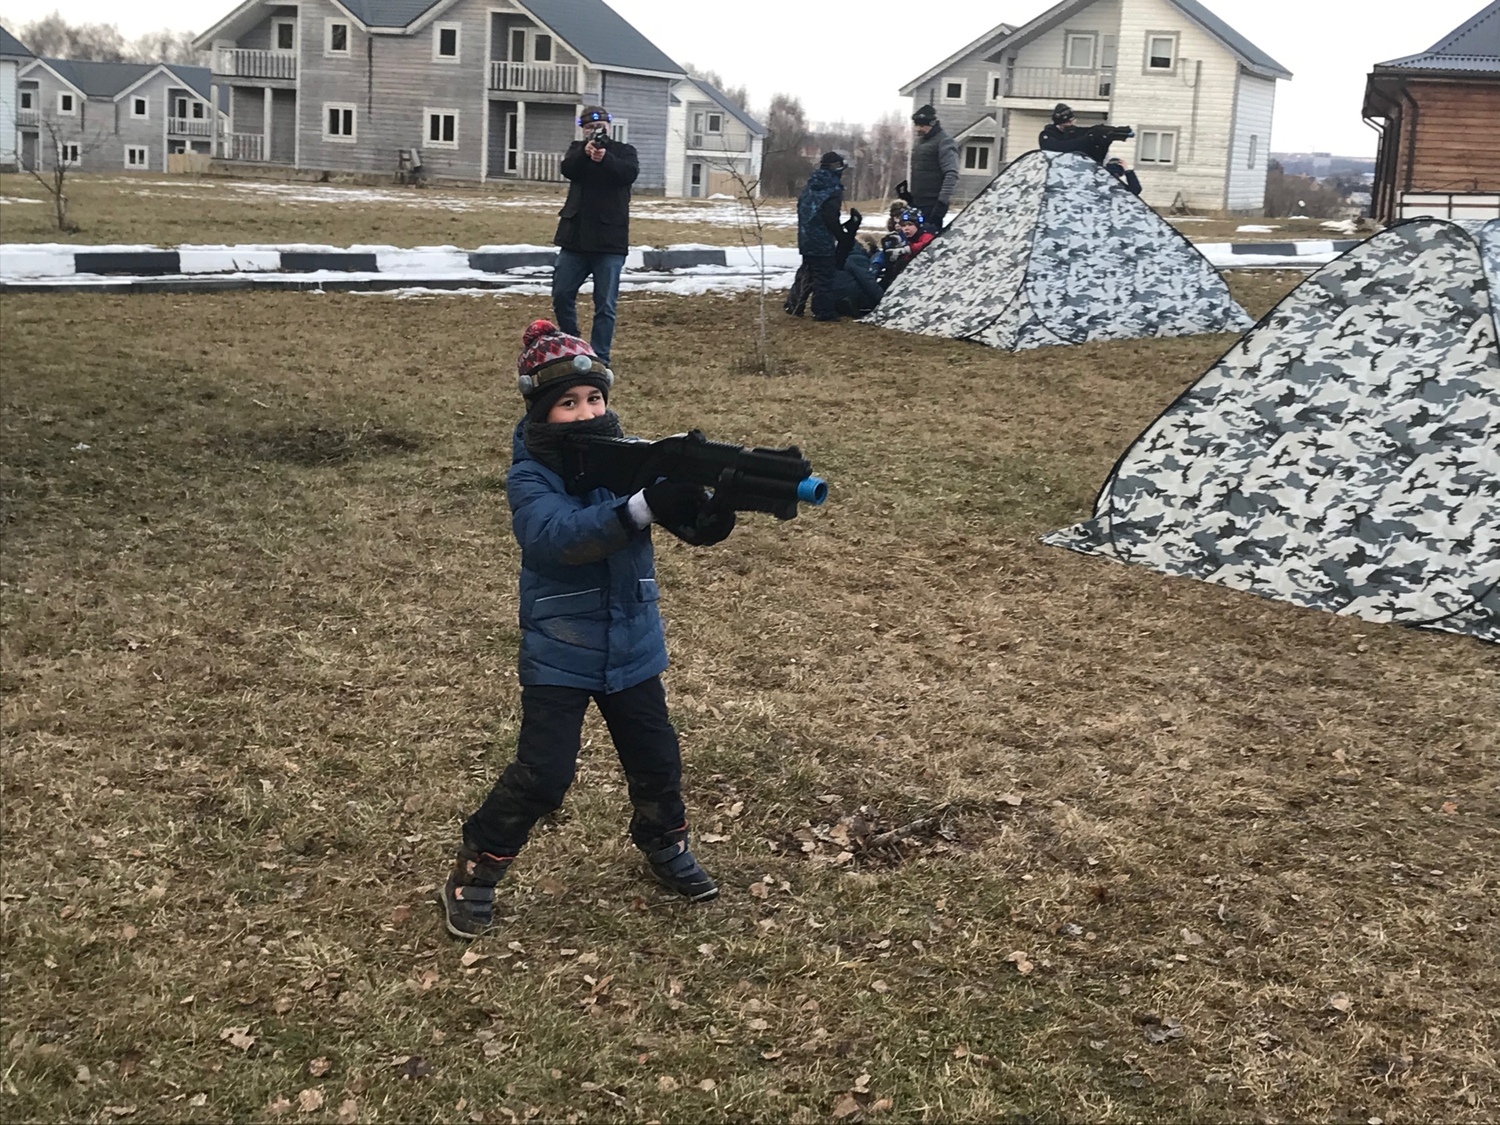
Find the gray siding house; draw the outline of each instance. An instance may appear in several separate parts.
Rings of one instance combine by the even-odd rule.
[[[18,164],[19,140],[17,114],[19,69],[33,60],[34,54],[5,29],[0,26],[0,171],[16,171]]]
[[[216,125],[210,97],[210,76],[208,68],[166,64],[114,63],[36,58],[20,68],[17,84],[17,127],[20,165],[27,168],[53,167],[60,160],[85,170],[165,171],[169,154],[193,151],[208,154]]]
[[[960,147],[960,198],[973,198],[1005,163],[1036,147],[1055,102],[1068,102],[1083,125],[1104,121],[1134,126],[1137,136],[1110,149],[1137,168],[1144,186],[1143,198],[1154,206],[1255,213],[1263,207],[1276,83],[1292,74],[1198,0],[1063,0],[1023,26],[1000,25],[900,88],[917,105],[930,102]]]
[[[415,151],[425,175],[459,179],[560,180],[560,157],[577,133],[576,118],[585,103],[603,102],[615,116],[614,134],[638,148],[641,166],[638,188],[661,191],[666,186],[668,117],[671,88],[684,71],[601,0],[246,0],[197,39],[196,46],[211,51],[213,83],[229,91],[229,125],[214,141],[214,152],[221,160],[372,174],[395,174]]]
[[[724,93],[703,79],[686,79],[675,84],[670,108],[667,147],[666,196],[691,198],[706,197],[716,194],[739,195],[745,186],[751,186],[758,199],[766,127],[728,98]]]

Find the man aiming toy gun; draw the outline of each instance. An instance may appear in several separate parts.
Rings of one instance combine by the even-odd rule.
[[[1135,135],[1131,127],[1097,124],[1084,130],[1077,126],[1073,109],[1065,103],[1058,103],[1054,109],[1051,123],[1045,127],[1039,135],[1039,146],[1043,151],[1064,152],[1081,152],[1102,165],[1108,155],[1109,145],[1115,141],[1130,139]]]

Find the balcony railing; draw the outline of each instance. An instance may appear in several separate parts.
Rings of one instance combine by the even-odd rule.
[[[546,93],[576,94],[581,92],[580,77],[580,67],[576,65],[491,61],[490,89],[499,90]]]
[[[188,136],[208,137],[212,135],[212,122],[205,118],[184,118],[175,116],[168,119],[168,130],[169,134]]]
[[[551,152],[535,152],[527,151],[522,153],[521,174],[523,179],[532,181],[561,182],[563,178],[560,168],[562,154]]]
[[[18,126],[34,126],[40,124],[40,115],[38,110],[34,109],[17,109],[15,115],[15,121]]]
[[[291,53],[258,49],[244,49],[222,48],[214,53],[213,74],[229,77],[280,79],[295,80],[297,76],[297,56]]]
[[[741,153],[751,151],[751,137],[745,133],[690,133],[688,139],[690,149],[715,152],[728,152]]]
[[[254,162],[265,162],[266,157],[264,136],[260,134],[226,133],[219,136],[219,150],[218,155],[220,159]]]
[[[1114,74],[1113,70],[1085,71],[1067,71],[1060,68],[1034,67],[1015,67],[1009,73],[1004,96],[1016,98],[1034,98],[1050,100],[1093,100],[1109,98]]]

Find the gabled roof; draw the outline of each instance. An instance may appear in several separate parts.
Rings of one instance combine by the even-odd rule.
[[[210,101],[211,85],[211,69],[207,67],[193,66],[178,64],[164,64],[166,68],[186,86],[206,101]],[[228,87],[222,87],[220,93],[222,98],[227,92]]]
[[[442,0],[335,0],[367,28],[405,28],[442,2]]]
[[[939,74],[951,65],[976,52],[992,50],[999,40],[1006,38],[1016,31],[1015,26],[1007,23],[1001,23],[925,72],[901,87],[900,92],[903,96],[912,96],[916,88]]]
[[[1500,72],[1500,0],[1494,0],[1474,16],[1445,36],[1424,52],[1376,64],[1376,71],[1386,68],[1405,70],[1430,70],[1452,72]]]
[[[1292,73],[1197,0],[1167,0],[1183,14],[1213,36],[1251,71],[1272,78],[1292,78]],[[1000,51],[1019,47],[1060,25],[1069,17],[1096,2],[1096,0],[1064,0],[1006,36],[994,42],[985,50],[984,57],[995,61]],[[901,93],[910,95],[912,89],[953,62],[983,45],[987,39],[983,38],[902,89]]]
[[[410,34],[428,17],[434,17],[456,0],[330,0],[336,8],[346,12],[362,31],[384,34]],[[206,49],[215,38],[234,35],[236,29],[242,32],[272,14],[264,0],[243,0],[229,12],[197,37],[193,42],[201,49]]]
[[[177,64],[143,63],[116,63],[48,58],[38,58],[28,69],[41,65],[87,98],[115,99],[158,72],[164,72],[181,83],[204,100],[209,101],[211,78],[210,68]]]
[[[515,0],[518,4],[559,36],[569,47],[594,66],[683,77],[684,70],[602,0]]]
[[[32,52],[4,27],[0,27],[0,56],[12,56],[24,58],[35,57]]]
[[[767,128],[737,105],[715,86],[701,79],[692,78],[688,79],[724,110],[747,128],[754,136],[767,136]]]

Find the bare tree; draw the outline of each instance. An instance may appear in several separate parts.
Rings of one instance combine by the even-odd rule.
[[[773,96],[767,116],[767,134],[764,145],[761,179],[765,190],[776,196],[795,197],[798,193],[814,165],[800,152],[810,137],[805,111],[795,95],[778,94]]]
[[[192,45],[196,34],[190,31],[175,31],[164,29],[138,37],[128,46],[128,56],[134,61],[153,63],[157,62],[190,65],[207,65],[209,52],[196,50]]]
[[[37,161],[28,170],[53,199],[57,229],[66,232],[78,231],[79,227],[69,216],[69,199],[66,189],[70,174],[83,157],[96,150],[108,140],[108,135],[100,131],[91,137],[80,136],[76,141],[65,136],[67,130],[53,117],[42,117],[39,124],[46,134],[52,165],[49,170],[37,166],[45,164],[44,154],[39,151]]]
[[[202,64],[205,54],[192,48],[193,32],[162,29],[128,42],[115,24],[71,24],[59,12],[55,12],[20,27],[16,36],[38,56],[88,61]]]

